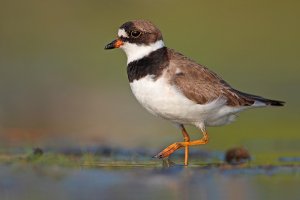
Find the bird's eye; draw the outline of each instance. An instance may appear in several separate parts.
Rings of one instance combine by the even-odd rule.
[[[139,31],[132,31],[131,34],[132,37],[136,38],[140,36],[141,34],[141,32]]]

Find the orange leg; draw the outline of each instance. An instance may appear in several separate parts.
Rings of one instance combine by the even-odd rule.
[[[182,133],[184,137],[185,142],[177,142],[170,145],[162,151],[155,156],[157,158],[164,158],[169,156],[174,152],[179,149],[183,147],[185,147],[185,165],[189,164],[188,163],[188,160],[189,146],[200,145],[209,143],[208,142],[208,135],[205,130],[201,133],[203,133],[203,137],[199,140],[191,141],[188,140],[190,139],[184,127],[182,125]]]
[[[182,125],[181,124],[181,128],[184,139],[184,142],[190,142],[190,138],[184,126]],[[186,166],[188,165],[189,149],[189,145],[186,145],[185,148],[185,154],[184,165]]]

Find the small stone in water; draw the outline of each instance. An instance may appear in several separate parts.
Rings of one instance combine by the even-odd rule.
[[[42,149],[37,147],[38,148],[34,148],[33,151],[33,155],[36,156],[42,156],[44,152],[43,151]]]
[[[225,161],[230,164],[240,164],[244,163],[248,161],[250,161],[251,157],[249,153],[245,148],[241,147],[235,147],[237,148],[233,148],[226,151],[225,157]]]

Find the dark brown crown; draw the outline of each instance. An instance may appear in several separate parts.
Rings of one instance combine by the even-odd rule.
[[[138,44],[143,44],[147,45],[163,39],[160,31],[154,24],[149,21],[143,20],[134,20],[124,23],[120,28],[120,29],[124,29],[127,34],[129,37],[128,38],[122,37],[121,38],[124,42],[128,42]],[[141,34],[137,37],[134,37],[139,33]]]

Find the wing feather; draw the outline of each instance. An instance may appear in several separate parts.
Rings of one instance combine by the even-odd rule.
[[[205,104],[212,101],[216,100],[218,98],[224,98],[227,100],[226,104],[230,106],[250,106],[254,104],[255,100],[251,96],[247,97],[240,92],[234,89],[226,82],[215,73],[210,70],[204,66],[200,65],[179,53],[178,53],[173,50],[169,49],[168,55],[170,60],[168,73],[170,73],[170,82],[176,86],[186,97],[195,102],[199,104]]]

